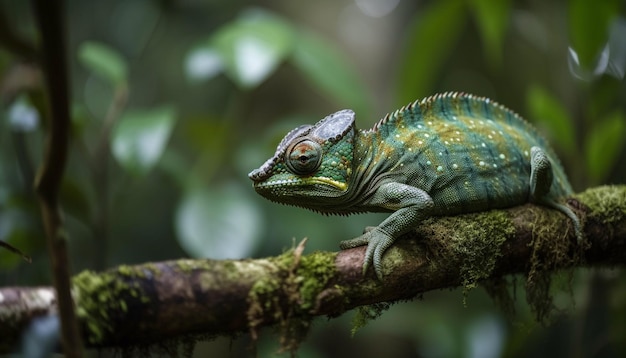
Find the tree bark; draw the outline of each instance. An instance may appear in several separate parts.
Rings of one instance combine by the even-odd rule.
[[[486,280],[496,280],[510,274],[526,274],[526,289],[535,293],[529,297],[541,297],[534,303],[539,320],[549,305],[546,281],[554,271],[576,267],[620,266],[626,264],[626,186],[592,188],[567,200],[584,223],[585,241],[577,243],[571,222],[559,212],[530,204],[505,210],[429,219],[397,242],[384,256],[384,281],[378,281],[372,271],[362,276],[364,247],[336,252],[319,252],[303,255],[304,241],[294,249],[276,257],[241,260],[196,260],[186,259],[117,267],[101,273],[84,272],[74,277],[72,289],[85,342],[90,347],[118,347],[144,345],[193,334],[226,335],[249,331],[254,338],[259,327],[278,324],[288,332],[305,331],[312,317],[322,315],[337,316],[348,310],[364,305],[412,298],[425,292],[442,288],[463,286],[469,289]],[[36,316],[56,313],[57,305],[52,287],[8,287],[0,289],[0,352],[6,352],[15,345],[23,328]]]

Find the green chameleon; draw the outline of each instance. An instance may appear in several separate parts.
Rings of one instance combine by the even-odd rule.
[[[530,202],[551,207],[565,214],[572,220],[578,241],[582,239],[582,228],[577,215],[561,201],[573,191],[558,160],[546,141],[516,113],[489,99],[461,93],[443,93],[417,101],[387,115],[370,130],[356,130],[354,111],[343,110],[327,116],[314,125],[303,125],[289,132],[279,144],[275,154],[260,167],[249,174],[258,193],[272,201],[301,207],[328,214],[347,214],[363,212],[393,212],[376,227],[368,227],[361,236],[340,243],[341,249],[367,245],[363,270],[364,274],[372,262],[378,279],[382,278],[382,256],[398,237],[414,228],[427,217],[451,215],[515,206]]]

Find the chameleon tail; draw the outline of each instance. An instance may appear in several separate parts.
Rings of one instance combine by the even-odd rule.
[[[580,220],[570,207],[562,203],[557,202],[552,200],[543,200],[542,203],[543,204],[559,211],[566,215],[573,223],[576,237],[579,244],[581,243],[584,237],[582,227]]]

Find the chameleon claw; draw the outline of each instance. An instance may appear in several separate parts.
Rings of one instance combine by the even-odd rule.
[[[361,246],[365,246],[369,244],[370,239],[369,235],[365,234],[353,239],[341,241],[339,244],[340,249],[344,250]]]
[[[383,280],[383,272],[382,261],[385,251],[392,245],[394,241],[393,237],[378,227],[370,227],[365,234],[358,238],[361,238],[367,236],[369,242],[365,253],[363,267],[363,275],[365,276],[370,266],[373,265],[374,270],[377,278],[381,281]]]
[[[367,272],[371,265],[373,265],[374,271],[378,280],[381,281],[383,280],[382,264],[381,265],[382,257],[382,252],[380,249],[381,245],[374,245],[370,244],[367,248],[365,255],[362,271],[364,277],[367,273]]]
[[[375,248],[374,253],[373,259],[374,269],[375,273],[379,281],[383,281],[382,260],[382,255],[383,257],[384,250],[381,249],[381,245],[379,245]]]
[[[382,281],[382,257],[388,245],[386,244],[387,240],[390,240],[388,234],[374,226],[366,227],[364,234],[356,238],[340,242],[340,248],[343,250],[363,246],[367,246],[362,269],[362,274],[365,276],[369,268],[373,265],[377,278]]]
[[[367,249],[365,254],[364,261],[362,268],[362,275],[365,276],[370,265],[370,261],[371,263],[374,252],[371,245],[368,245]]]

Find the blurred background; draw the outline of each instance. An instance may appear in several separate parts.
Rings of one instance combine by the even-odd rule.
[[[623,1],[389,0],[248,1],[244,0],[81,1],[67,1],[68,58],[71,77],[73,126],[69,162],[61,193],[67,222],[73,271],[100,270],[113,266],[187,257],[220,259],[275,256],[307,236],[307,250],[337,250],[339,241],[357,236],[365,226],[378,224],[385,215],[327,217],[301,209],[273,204],[256,195],[246,174],[269,158],[286,132],[301,124],[313,123],[337,109],[355,109],[358,128],[369,128],[387,113],[413,101],[443,91],[461,91],[488,97],[514,110],[534,124],[555,147],[577,192],[596,185],[626,183],[626,85],[626,21]],[[618,267],[556,274],[552,293],[557,308],[550,326],[536,324],[525,300],[524,276],[509,279],[516,298],[516,316],[506,316],[480,287],[469,292],[465,304],[462,289],[429,293],[412,302],[398,303],[351,337],[353,311],[333,320],[319,318],[298,351],[299,357],[520,357],[531,356],[618,357],[626,353],[626,277]],[[51,280],[42,225],[32,183],[42,156],[42,140],[46,125],[42,112],[41,87],[31,86],[25,91],[11,91],[13,83],[37,83],[38,73],[17,54],[0,45],[0,239],[32,255],[32,265],[5,250],[0,250],[0,286],[49,285]],[[2,40],[12,33],[35,44],[37,37],[29,2],[0,0]],[[221,338],[196,345],[194,356],[250,356],[251,339],[243,334],[235,339]],[[258,343],[258,356],[275,355],[279,347],[277,335],[267,328]]]

